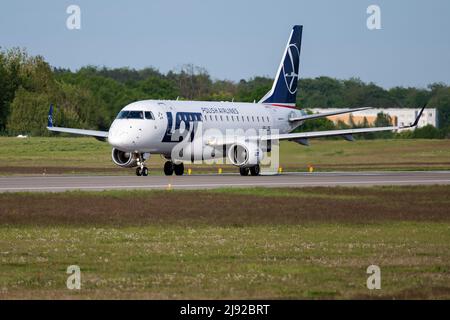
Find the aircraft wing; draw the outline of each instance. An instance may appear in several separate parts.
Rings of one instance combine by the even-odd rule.
[[[369,128],[347,129],[339,130],[321,131],[311,132],[295,133],[261,136],[261,140],[291,140],[302,139],[315,138],[337,136],[347,136],[350,138],[347,140],[351,140],[350,136],[354,134],[367,133],[371,132],[392,131],[408,127],[404,127],[392,126],[390,127],[379,127]]]
[[[53,105],[51,105],[49,111],[48,118],[48,122],[47,129],[54,132],[59,132],[75,134],[89,136],[93,136],[93,137],[105,139],[108,138],[108,132],[106,131],[89,130],[72,128],[56,127],[53,126]]]
[[[348,113],[371,109],[371,107],[365,107],[361,108],[345,109],[341,110],[323,113],[319,113],[315,114],[301,116],[299,117],[295,117],[289,118],[290,123],[291,122],[308,120],[320,118],[335,115]]]
[[[281,140],[290,140],[299,142],[303,144],[307,144],[307,139],[312,138],[317,138],[335,136],[343,136],[347,140],[353,140],[352,134],[357,134],[374,132],[391,131],[408,128],[416,127],[425,108],[425,105],[419,113],[413,124],[406,126],[375,127],[371,128],[346,129],[340,130],[319,131],[311,132],[280,134],[271,134],[258,136],[238,137],[231,137],[231,139],[217,140],[212,139],[205,144],[214,146],[229,145],[242,141],[258,141]]]
[[[59,127],[47,127],[48,130],[55,132],[59,132],[75,134],[81,135],[90,136],[101,138],[107,138],[108,136],[108,131],[104,131],[88,130],[82,129],[69,128]]]

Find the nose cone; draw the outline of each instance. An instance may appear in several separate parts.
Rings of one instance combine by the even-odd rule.
[[[123,130],[121,126],[115,125],[113,124],[109,130],[108,139],[109,144],[118,149],[122,151],[130,151],[130,143],[127,131]]]
[[[122,148],[124,145],[125,147],[127,134],[125,132],[121,132],[121,133],[114,130],[110,130],[108,136],[108,141],[112,146],[121,150],[123,150]]]

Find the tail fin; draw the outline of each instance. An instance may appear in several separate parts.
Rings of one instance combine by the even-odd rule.
[[[297,85],[299,70],[300,52],[303,26],[297,25],[293,27],[289,40],[285,49],[283,57],[279,66],[277,74],[271,89],[259,102],[260,103],[280,104],[286,106],[295,106],[296,101]]]

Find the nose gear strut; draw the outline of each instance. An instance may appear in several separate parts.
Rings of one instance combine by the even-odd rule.
[[[138,155],[138,159],[137,163],[138,167],[136,169],[136,175],[139,176],[148,176],[148,169],[145,165],[145,160],[142,154],[140,152]]]

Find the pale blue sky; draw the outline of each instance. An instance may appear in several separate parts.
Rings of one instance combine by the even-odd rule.
[[[134,68],[153,66],[164,72],[190,62],[206,68],[214,78],[236,80],[261,75],[273,77],[277,68],[292,25],[304,24],[300,77],[330,76],[340,78],[359,77],[365,81],[372,81],[384,87],[401,86],[416,86],[423,87],[432,82],[450,82],[450,0],[326,0],[302,1],[186,0],[182,1],[84,0],[47,0],[33,1],[13,0],[0,4],[0,46],[7,49],[15,46],[26,47],[31,54],[42,54],[52,65],[74,69],[88,64],[112,67],[128,66]],[[366,9],[371,3],[381,6],[382,30],[369,31],[366,26]],[[71,31],[66,28],[66,9],[71,3],[81,6],[81,30]]]

